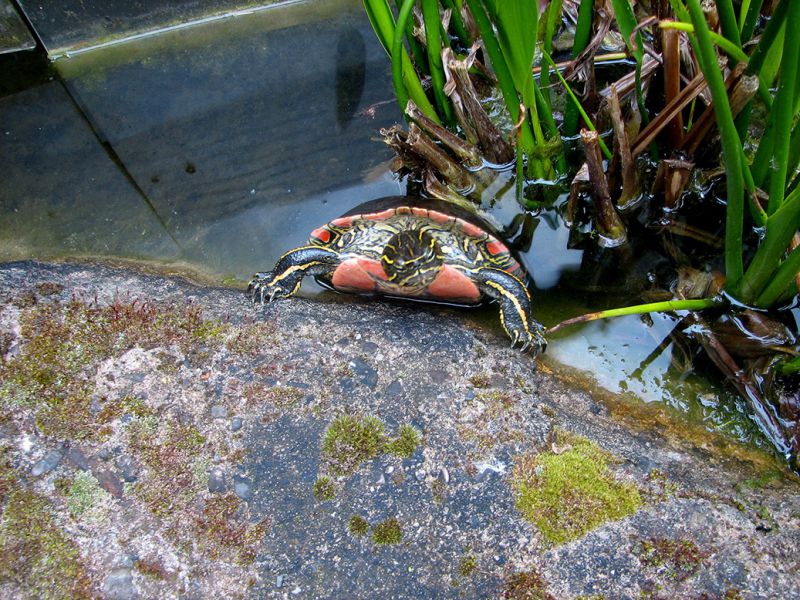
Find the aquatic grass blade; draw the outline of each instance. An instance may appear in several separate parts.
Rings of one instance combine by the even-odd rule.
[[[594,15],[594,0],[581,0],[578,11],[578,16],[571,56],[574,59],[586,48],[591,38],[592,32],[592,23]],[[576,135],[578,131],[578,120],[579,114],[576,106],[572,103],[566,103],[563,125],[563,131],[565,136],[572,137]]]
[[[792,123],[796,115],[795,108],[796,83],[797,83],[800,49],[800,2],[794,1],[790,6],[787,18],[786,31],[778,90],[776,94],[772,112],[775,116],[775,130],[777,134],[772,152],[768,210],[769,215],[773,213],[783,204],[788,172],[790,137],[786,133],[791,131]]]
[[[768,217],[764,237],[739,286],[739,295],[741,300],[747,304],[754,304],[757,299],[768,286],[771,279],[778,268],[781,260],[791,240],[800,225],[800,188],[788,195],[782,206],[774,213]]]
[[[494,34],[494,30],[487,14],[480,0],[465,0],[480,32],[483,43],[498,81],[505,105],[514,123],[520,122],[519,99],[512,76],[499,44]],[[523,152],[528,153],[532,151],[534,146],[533,132],[530,124],[526,118],[521,125],[522,129],[520,139]]]
[[[800,246],[792,251],[785,261],[781,265],[770,279],[769,283],[756,300],[755,305],[764,308],[769,308],[776,304],[783,296],[787,289],[795,283],[795,279],[800,269]]]
[[[426,37],[426,51],[428,65],[436,106],[444,121],[451,125],[454,121],[453,113],[450,101],[444,92],[445,76],[442,61],[442,38],[440,34],[440,26],[439,4],[438,0],[421,0]]]
[[[713,99],[713,108],[720,133],[726,170],[727,194],[725,236],[725,270],[729,285],[735,287],[744,275],[743,254],[744,188],[744,179],[742,167],[742,145],[736,128],[728,99],[726,86],[718,66],[715,52],[703,11],[698,0],[688,0],[688,10],[695,32],[694,39],[699,60]]]

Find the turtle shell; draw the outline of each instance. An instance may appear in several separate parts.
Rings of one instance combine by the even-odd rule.
[[[524,281],[524,270],[508,249],[483,221],[465,211],[444,202],[410,197],[398,196],[384,198],[363,204],[312,232],[309,241],[311,245],[326,247],[339,253],[342,261],[332,274],[316,277],[321,284],[342,292],[394,296],[428,301],[470,305],[481,303],[484,297],[469,275],[470,271],[484,267],[499,268]],[[432,280],[406,281],[402,286],[392,281],[386,270],[386,254],[402,232],[415,232],[436,250],[436,270]]]

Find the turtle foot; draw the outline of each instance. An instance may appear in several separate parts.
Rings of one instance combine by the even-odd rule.
[[[273,283],[274,277],[272,272],[262,272],[254,275],[248,286],[247,292],[254,303],[260,302],[262,304],[274,301],[274,300],[287,297],[291,295],[291,291],[284,290],[282,287]]]
[[[510,328],[507,332],[511,339],[511,348],[519,349],[522,352],[531,352],[535,354],[540,354],[544,352],[547,345],[547,341],[543,334],[544,328],[534,321],[531,328]]]

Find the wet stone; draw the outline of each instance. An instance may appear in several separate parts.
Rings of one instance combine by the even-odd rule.
[[[238,431],[242,428],[243,424],[243,419],[239,417],[235,417],[231,420],[229,428],[232,432],[236,432]]]
[[[126,482],[133,482],[137,480],[139,471],[139,466],[135,459],[128,455],[123,455],[116,458],[114,462],[115,465],[120,472],[122,479]]]
[[[378,375],[377,371],[361,359],[355,359],[349,363],[350,368],[352,369],[360,383],[371,389],[376,387],[378,380]]]
[[[210,413],[213,419],[222,419],[227,418],[228,414],[227,408],[223,405],[216,404],[211,407]]]
[[[78,448],[70,447],[65,452],[65,457],[72,465],[81,470],[87,470],[89,467],[89,461],[82,451]]]
[[[449,375],[446,370],[438,369],[431,369],[428,373],[430,378],[433,383],[438,384],[442,384],[448,381]]]
[[[61,462],[63,455],[61,451],[55,450],[51,450],[45,454],[45,456],[34,464],[31,470],[31,474],[35,477],[38,477],[55,469]]]
[[[389,384],[386,389],[385,393],[387,397],[392,398],[397,398],[401,397],[404,391],[402,385],[399,380],[395,380]]]
[[[227,489],[227,485],[225,479],[225,472],[220,468],[214,468],[209,472],[208,487],[209,492],[214,493],[224,493]]]
[[[134,600],[137,596],[137,591],[133,583],[132,571],[128,568],[120,568],[112,571],[105,580],[103,584],[102,590],[105,597],[110,600]]]
[[[242,481],[234,483],[234,491],[237,496],[241,499],[246,501],[252,499],[252,490],[249,484]]]

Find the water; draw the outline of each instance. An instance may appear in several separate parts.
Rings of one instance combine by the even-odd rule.
[[[0,260],[94,257],[154,263],[169,271],[188,272],[201,281],[243,286],[253,272],[267,268],[287,249],[304,243],[310,230],[365,201],[406,191],[387,171],[391,152],[377,140],[379,129],[399,121],[389,64],[356,0],[296,4],[164,34],[58,60],[50,72],[39,64],[18,66],[17,90],[7,83],[0,98],[0,164],[4,165],[0,189]],[[696,372],[674,364],[672,343],[662,344],[676,323],[674,316],[656,315],[649,320],[633,317],[592,323],[562,331],[551,342],[544,360],[555,369],[571,366],[586,372],[600,387],[648,402],[657,402],[708,427],[760,445],[765,443],[734,397]],[[532,270],[536,316],[547,325],[592,310],[637,302],[638,283],[660,267],[652,255],[567,248],[571,236],[556,208],[520,216],[513,189],[498,182],[496,189],[506,191],[487,209],[498,222],[509,225],[508,236]],[[608,261],[632,263],[630,279],[608,275]],[[495,309],[477,313],[499,330]],[[302,294],[332,296],[307,282]]]

